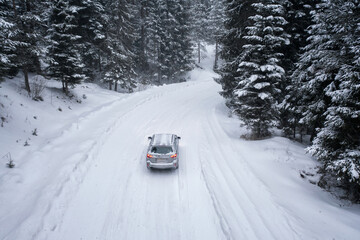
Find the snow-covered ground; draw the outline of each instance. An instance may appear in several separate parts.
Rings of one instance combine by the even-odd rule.
[[[211,71],[213,55],[202,62],[203,68],[192,71],[188,82],[152,88],[132,94],[120,94],[102,89],[92,84],[85,84],[73,90],[75,96],[72,100],[62,98],[56,83],[50,82],[42,102],[29,101],[27,96],[21,95],[15,78],[0,85],[0,114],[8,119],[0,129],[0,239],[12,240],[21,239],[190,239],[360,239],[360,207],[337,199],[312,183],[316,180],[316,162],[306,154],[303,146],[281,137],[275,137],[261,141],[246,141],[239,138],[245,129],[240,129],[238,119],[230,118],[223,99],[218,93],[221,87],[212,80],[217,75]],[[145,155],[149,134],[167,132],[181,135],[180,148],[180,166],[178,170],[147,170],[145,163]],[[6,167],[8,151],[17,165],[12,170]],[[36,128],[37,136],[32,135]]]

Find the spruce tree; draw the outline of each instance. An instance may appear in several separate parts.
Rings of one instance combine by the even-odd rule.
[[[135,31],[137,32],[137,38],[134,43],[135,45],[135,52],[136,72],[140,72],[142,71],[144,72],[148,70],[148,66],[146,56],[146,41],[148,33],[146,26],[146,19],[148,16],[148,11],[149,1],[145,0],[140,0],[136,6],[137,6],[136,10],[137,10],[136,16],[138,16],[138,19],[137,19]],[[144,82],[142,78],[142,76],[139,76],[142,82]]]
[[[318,91],[318,96],[313,96],[317,103],[323,103],[322,105],[317,104],[318,109],[314,110],[312,103],[309,113],[315,112],[320,115],[318,118],[321,122],[312,146],[308,150],[323,162],[325,172],[334,175],[348,191],[350,199],[360,202],[360,142],[359,138],[360,130],[360,64],[359,60],[360,42],[359,38],[360,34],[360,30],[359,26],[360,20],[359,1],[353,1],[333,0],[319,4],[315,17],[316,22],[312,28],[312,40],[311,47],[306,54],[317,52],[319,55],[314,56],[316,61],[308,69],[313,71],[310,80],[305,84],[312,87]]]
[[[118,84],[123,89],[127,91],[132,92],[136,85],[134,77],[135,73],[134,68],[134,59],[135,59],[133,46],[134,32],[134,27],[131,22],[129,9],[130,5],[127,0],[118,0],[114,1],[108,1],[106,5],[107,12],[110,12],[107,31],[106,42],[107,47],[106,52],[108,56],[105,65],[104,81],[108,82],[110,90],[114,83],[114,90],[117,91]]]
[[[332,36],[331,31],[332,26],[324,20],[326,14],[321,12],[326,11],[326,4],[319,4],[316,11],[312,11],[314,22],[309,29],[310,38],[308,38],[309,42],[304,49],[304,53],[300,57],[297,67],[292,76],[294,80],[299,87],[298,91],[301,98],[299,101],[298,108],[303,110],[303,115],[299,122],[306,125],[311,136],[310,140],[312,141],[316,135],[316,129],[323,127],[325,119],[323,114],[329,106],[330,98],[325,93],[324,89],[325,89],[332,84],[334,77],[340,67],[338,61],[338,55],[340,47]]]
[[[41,51],[41,47],[39,43],[42,41],[42,37],[41,33],[42,27],[41,28],[42,18],[41,11],[43,10],[42,5],[42,1],[36,0],[31,1],[13,1],[12,4],[5,2],[3,3],[3,7],[5,7],[7,12],[7,16],[4,20],[12,24],[11,32],[7,34],[8,39],[3,43],[13,49],[10,50],[11,54],[6,56],[11,56],[11,61],[12,65],[23,72],[24,76],[25,89],[30,93],[31,92],[29,78],[29,72],[40,72],[40,63],[39,59]],[[5,24],[2,26],[9,27],[9,25]],[[6,48],[5,52],[10,48]]]
[[[84,63],[84,67],[83,71],[86,75],[86,79],[93,81],[100,77],[102,71],[104,59],[107,57],[105,52],[106,46],[105,41],[108,22],[108,13],[105,12],[105,7],[103,1],[97,0],[91,1],[80,1],[77,3],[80,8],[77,16],[78,20],[77,32],[81,37],[79,40],[81,43],[80,53]]]
[[[290,35],[290,45],[285,46],[284,57],[282,63],[286,73],[286,79],[282,87],[283,95],[282,93],[283,98],[280,105],[280,127],[286,135],[295,139],[297,137],[297,133],[300,134],[300,141],[302,141],[302,137],[304,133],[306,126],[304,123],[300,122],[304,109],[301,103],[302,94],[299,90],[301,86],[292,75],[296,68],[296,65],[303,50],[307,43],[307,39],[309,36],[308,28],[312,23],[310,11],[314,10],[316,3],[320,0],[290,0],[285,4],[286,12],[286,19],[288,23],[285,27],[285,31]]]
[[[10,69],[16,66],[14,63],[16,42],[10,38],[12,32],[16,26],[12,17],[11,19],[12,13],[12,9],[8,2],[4,0],[0,0],[0,82],[5,77],[9,75]]]
[[[191,50],[190,31],[188,23],[189,17],[187,10],[187,6],[185,5],[185,1],[179,0],[173,0],[171,1],[167,1],[167,14],[166,18],[164,22],[165,29],[167,34],[163,45],[161,45],[166,47],[161,51],[164,53],[165,59],[164,65],[168,69],[163,72],[166,74],[165,80],[170,83],[181,81],[184,76],[184,73],[191,69]]]
[[[233,91],[237,85],[240,73],[237,71],[240,59],[239,57],[242,51],[242,48],[245,43],[242,37],[245,33],[245,28],[250,25],[249,17],[254,14],[254,10],[251,5],[255,0],[240,1],[242,0],[228,0],[225,5],[225,12],[226,16],[225,25],[225,34],[222,39],[222,47],[221,56],[225,63],[224,64],[220,71],[221,77],[217,81],[222,85],[222,90],[220,93],[226,100],[226,104],[232,111],[234,106],[232,101],[233,97]]]
[[[215,53],[214,70],[217,71],[218,69],[219,50],[221,37],[225,34],[224,24],[225,22],[225,7],[224,2],[226,1],[220,0],[212,0],[211,2],[211,6],[210,10],[208,23],[209,27],[209,30],[211,34],[211,43],[215,42]]]
[[[191,34],[190,11],[190,3],[185,0],[179,0],[179,5],[177,11],[175,8],[176,14],[176,18],[178,22],[178,26],[179,30],[177,35],[174,37],[179,41],[178,48],[178,59],[179,74],[180,80],[185,80],[182,78],[184,74],[192,69],[194,64],[193,57],[192,47]]]
[[[156,84],[172,83],[183,80],[185,72],[191,69],[192,65],[192,54],[190,34],[189,23],[189,2],[181,0],[152,0],[140,2],[139,10],[141,18],[138,22],[140,23],[138,30],[138,38],[136,42],[137,50],[138,55],[136,59],[139,64],[138,70],[143,82],[148,82]]]
[[[238,83],[234,90],[233,97],[234,111],[251,131],[251,138],[258,139],[271,135],[269,129],[276,123],[278,116],[277,101],[281,92],[281,84],[285,77],[285,73],[284,69],[280,64],[283,56],[282,47],[288,43],[288,37],[283,28],[287,23],[284,18],[284,7],[270,0],[251,4],[257,13],[249,18],[253,23],[246,28],[247,34],[243,36],[245,43],[243,46],[238,67],[236,71],[239,72]]]
[[[199,0],[197,0],[192,3],[191,15],[192,29],[192,38],[196,49],[197,55],[197,63],[200,63],[202,58],[202,54],[205,50],[205,42],[206,42],[211,39],[211,34],[209,37],[209,25],[208,18],[209,10],[205,1]]]
[[[69,0],[55,0],[53,3],[49,18],[48,38],[50,43],[49,50],[49,67],[48,69],[50,76],[57,80],[62,82],[62,87],[64,92],[67,93],[69,86],[73,86],[82,82],[86,77],[83,73],[83,66],[84,68],[83,60],[80,53],[81,47],[81,37],[78,33],[79,19],[78,15],[81,8],[75,1]]]
[[[163,40],[164,25],[162,23],[161,18],[161,14],[162,10],[159,6],[159,0],[149,0],[142,11],[144,11],[144,18],[142,22],[143,29],[140,35],[143,45],[141,49],[142,55],[145,59],[142,59],[144,68],[141,72],[146,79],[146,81],[151,83],[160,84],[161,80],[161,61],[160,63],[161,51],[160,46]]]

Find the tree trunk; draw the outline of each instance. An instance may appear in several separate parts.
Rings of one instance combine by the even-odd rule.
[[[64,80],[62,80],[62,88],[64,93],[67,94],[68,94],[68,82]]]
[[[17,16],[16,7],[15,0],[11,1],[13,2],[13,8],[15,19]]]
[[[214,71],[217,71],[218,65],[218,39],[216,39],[215,55],[214,67]]]
[[[157,44],[156,48],[157,54],[157,59],[154,59],[154,62],[158,62],[157,65],[157,82],[158,80],[157,84],[160,85],[161,79],[161,74],[162,76],[161,70],[159,64],[159,62],[162,62],[162,59],[160,59],[161,55],[160,57],[160,44],[158,41]]]
[[[293,130],[293,137],[295,141],[296,139],[296,126],[294,123]]]
[[[68,92],[68,81],[65,81],[65,91],[64,91],[66,94],[67,96]]]
[[[116,91],[117,93],[118,84],[116,80],[114,87],[114,91]]]
[[[31,1],[26,1],[26,11],[29,12],[31,11]]]
[[[109,90],[112,90],[112,83],[113,82],[109,81]]]
[[[66,91],[65,86],[65,82],[66,81],[62,80],[62,89],[65,94]]]
[[[23,68],[24,77],[25,83],[25,88],[30,95],[31,91],[29,81],[28,72],[27,68]]]
[[[201,44],[199,40],[198,45],[198,63],[200,63],[201,59]]]

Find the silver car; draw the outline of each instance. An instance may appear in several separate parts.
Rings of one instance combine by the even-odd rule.
[[[177,169],[179,166],[179,161],[178,150],[180,137],[174,134],[155,134],[149,138],[150,142],[147,152],[146,160],[146,164],[148,169],[153,168],[165,169],[166,168],[172,168]]]

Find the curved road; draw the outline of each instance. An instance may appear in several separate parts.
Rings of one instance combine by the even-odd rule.
[[[46,239],[260,239],[296,239],[296,230],[292,229],[290,217],[283,213],[271,198],[271,195],[260,181],[254,176],[241,159],[241,155],[219,124],[215,112],[219,108],[223,107],[223,99],[218,95],[219,87],[211,78],[203,81],[191,82],[157,88],[130,97],[111,109],[112,113],[123,112],[97,154],[93,163],[86,172],[71,201],[62,200],[67,207],[49,215],[45,221],[51,231],[47,232],[39,232],[39,237]],[[147,170],[145,166],[145,154],[148,135],[165,132],[176,133],[182,137],[180,144],[180,168],[176,171]],[[270,220],[268,211],[275,215]],[[265,207],[266,213],[261,212]],[[54,222],[53,227],[48,224]]]

